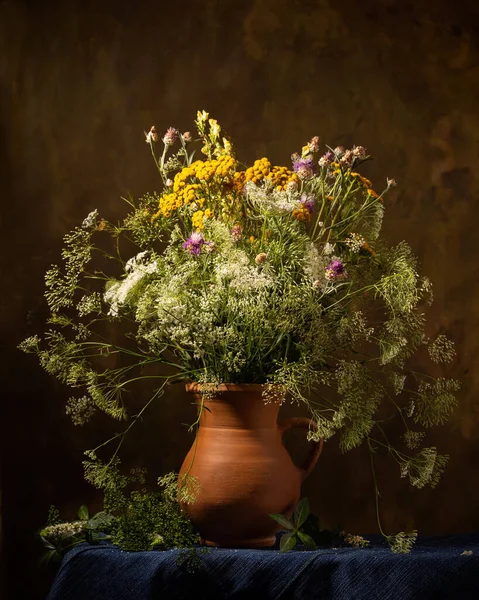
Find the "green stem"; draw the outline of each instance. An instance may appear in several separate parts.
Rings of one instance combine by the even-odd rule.
[[[154,142],[150,140],[150,147],[153,158],[154,161],[162,180],[163,184],[166,184],[166,180],[162,169],[159,164],[155,154],[154,147]],[[164,162],[164,158],[166,154],[166,144],[163,151],[162,159]]]
[[[370,455],[371,469],[373,478],[375,497],[376,516],[378,527],[380,532],[383,537],[388,538],[388,536],[384,532],[382,528],[379,510],[379,489],[378,489],[376,473],[374,463],[373,455],[374,451],[371,445],[371,442],[368,436],[368,446]]]

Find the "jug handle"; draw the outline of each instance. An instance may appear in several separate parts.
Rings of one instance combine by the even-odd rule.
[[[322,451],[323,445],[323,437],[317,442],[315,442],[309,454],[304,463],[300,468],[302,475],[302,480],[303,482],[313,469]],[[310,419],[303,417],[294,417],[286,420],[278,426],[281,437],[290,429],[297,427],[308,429],[318,429],[316,422]]]

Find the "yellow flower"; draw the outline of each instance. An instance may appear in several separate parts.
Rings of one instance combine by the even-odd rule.
[[[263,158],[256,160],[252,167],[250,167],[245,171],[244,176],[245,181],[251,181],[257,183],[265,179],[269,179],[278,191],[284,191],[290,182],[296,182],[299,180],[297,175],[283,166],[275,166],[271,168],[271,163],[265,156]]]
[[[210,114],[205,111],[199,111],[198,109],[197,114],[197,121],[200,123],[204,123],[208,119],[209,115]]]
[[[308,210],[305,206],[301,206],[301,207],[294,210],[292,214],[292,217],[299,221],[304,222],[309,222],[310,218],[310,214]]]
[[[368,179],[367,178],[360,175],[359,176],[359,177],[364,186],[368,188],[372,188],[372,182]]]
[[[209,209],[204,210],[206,211],[199,210],[195,212],[192,216],[192,225],[194,229],[199,230],[204,229],[204,222],[205,220],[213,217],[214,215],[213,211]]]
[[[230,141],[223,137],[223,144],[225,152],[228,155],[232,155],[233,151],[233,149],[232,145]]]
[[[204,224],[203,217],[204,214],[202,210],[197,210],[192,216],[192,225],[195,230],[200,230],[204,228]]]
[[[210,130],[211,134],[214,138],[218,138],[221,130],[220,126],[215,119],[209,119]]]
[[[311,154],[311,150],[309,144],[308,144],[302,147],[302,158],[304,158]]]
[[[373,256],[376,256],[376,253],[373,248],[369,245],[367,241],[363,244],[362,248],[367,251]]]

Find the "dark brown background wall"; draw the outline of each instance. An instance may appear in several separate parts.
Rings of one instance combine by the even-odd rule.
[[[477,226],[479,183],[479,9],[476,1],[316,0],[214,0],[167,2],[146,0],[139,2],[76,0],[66,2],[2,0],[0,6],[1,141],[1,274],[0,316],[3,329],[1,367],[2,518],[5,567],[9,577],[3,598],[43,598],[51,576],[37,572],[34,532],[43,523],[50,503],[56,503],[70,519],[79,504],[98,502],[98,495],[82,481],[81,453],[104,437],[103,424],[88,430],[73,428],[62,409],[69,392],[47,377],[33,360],[14,349],[24,336],[41,331],[46,313],[42,297],[44,271],[58,259],[62,236],[94,207],[113,220],[125,212],[120,197],[129,191],[136,195],[158,188],[158,179],[142,135],[154,122],[161,131],[171,125],[183,130],[191,128],[197,109],[208,109],[235,139],[239,157],[249,162],[265,153],[280,165],[314,133],[328,144],[363,144],[376,156],[367,173],[380,187],[386,176],[397,178],[400,187],[388,197],[384,234],[393,242],[408,239],[435,286],[435,303],[429,313],[431,335],[446,331],[454,337],[460,355],[447,373],[463,380],[460,405],[451,423],[428,438],[451,455],[450,467],[436,491],[412,491],[384,466],[383,520],[390,531],[414,527],[431,534],[478,531],[479,449],[478,257]],[[339,524],[353,532],[376,531],[368,456],[360,450],[340,456],[333,438],[304,489],[325,525]],[[193,416],[185,394],[177,389],[149,414],[138,451],[130,449],[130,460],[163,471],[178,467],[191,440],[182,424]]]

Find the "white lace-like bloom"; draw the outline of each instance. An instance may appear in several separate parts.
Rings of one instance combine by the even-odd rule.
[[[117,281],[110,285],[104,294],[104,301],[111,305],[107,315],[114,316],[118,316],[120,307],[127,303],[129,297],[143,278],[149,274],[157,272],[158,268],[156,261],[146,264],[138,263],[138,256],[144,257],[145,253],[141,253],[128,261],[125,268],[128,272],[126,278],[121,281]]]
[[[269,214],[280,215],[290,214],[297,207],[299,200],[291,191],[281,191],[273,189],[269,186],[257,186],[253,181],[248,181],[245,186],[245,190],[249,199],[261,212],[265,212]]]
[[[82,228],[87,229],[95,227],[98,215],[98,211],[96,208],[95,210],[89,213],[82,223]]]
[[[46,538],[50,540],[54,540],[58,538],[63,536],[68,537],[82,532],[86,525],[84,521],[76,521],[72,522],[61,523],[57,524],[48,526],[41,531],[41,535]]]
[[[256,290],[269,286],[273,284],[273,278],[263,270],[259,272],[257,268],[250,265],[249,259],[245,252],[239,250],[229,253],[227,257],[221,257],[218,262],[215,270],[218,283],[220,286],[225,280],[229,282],[229,286],[243,291]]]
[[[101,313],[101,297],[99,293],[93,292],[92,294],[84,295],[78,303],[76,307],[80,316],[85,316],[93,312]]]
[[[127,273],[132,271],[139,264],[143,264],[142,261],[149,255],[149,251],[143,251],[138,254],[127,261],[125,265],[125,270]]]
[[[304,270],[305,275],[313,284],[317,281],[323,279],[326,266],[330,263],[329,257],[322,256],[315,245],[311,243],[309,248],[305,255]]]
[[[349,234],[349,237],[345,240],[345,244],[350,248],[352,252],[357,253],[362,249],[366,242],[365,238],[357,233],[353,232]]]

